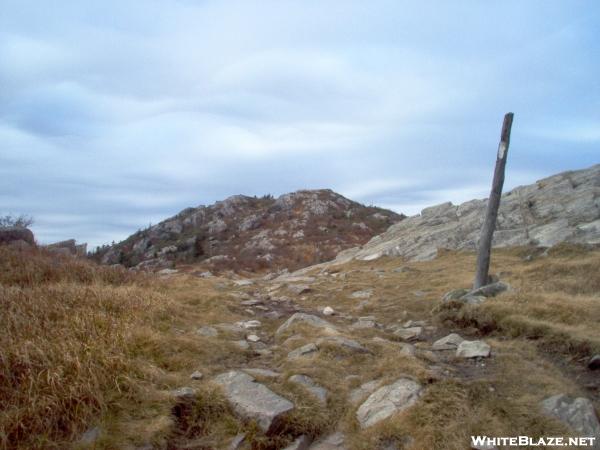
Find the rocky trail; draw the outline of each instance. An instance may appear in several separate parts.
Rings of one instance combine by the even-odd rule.
[[[475,385],[486,391],[484,395],[498,401],[503,395],[503,358],[526,358],[508,337],[496,334],[487,338],[478,328],[451,326],[436,320],[431,308],[434,293],[424,287],[406,293],[411,299],[406,309],[378,294],[373,286],[385,285],[388,279],[408,278],[412,280],[423,271],[411,265],[392,268],[366,267],[340,271],[329,268],[298,276],[286,274],[273,279],[245,279],[216,283],[217,288],[229,293],[226,309],[238,318],[235,322],[206,324],[192,331],[208,339],[223,341],[244,354],[246,363],[228,367],[218,373],[190,374],[193,381],[173,394],[191,400],[196,383],[216,383],[221,389],[239,420],[256,423],[261,435],[284,434],[288,437],[272,448],[325,450],[371,447],[356,447],[357,434],[366,433],[423,401],[423,397],[440,386]],[[563,357],[545,355],[543,371],[551,371],[568,378],[587,394],[586,399],[565,395],[553,403],[550,399],[542,407],[566,424],[589,433],[598,433],[600,429],[593,413],[593,402],[598,402],[598,376],[580,364],[575,367]],[[448,305],[459,303],[476,306],[512,290],[509,284],[499,282],[477,292],[458,290],[447,293],[440,303]],[[286,425],[286,417],[307,412],[324,416],[321,425],[300,434]],[[410,434],[385,436],[376,440],[378,449],[422,448],[412,446],[415,440]],[[239,432],[228,444],[229,449],[257,448],[255,430]],[[175,442],[171,448],[212,448],[209,441]],[[411,303],[422,306],[410,309]]]

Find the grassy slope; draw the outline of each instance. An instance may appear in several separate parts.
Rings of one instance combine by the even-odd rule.
[[[441,309],[439,299],[447,290],[470,285],[475,256],[467,253],[445,253],[432,262],[404,263],[397,259],[353,263],[329,269],[330,274],[318,276],[309,293],[299,297],[272,283],[261,282],[240,289],[221,277],[207,280],[183,276],[159,280],[70,260],[54,260],[41,253],[22,254],[0,247],[0,311],[6,331],[0,335],[0,448],[66,448],[87,428],[98,424],[104,432],[95,448],[130,448],[147,443],[178,448],[224,448],[226,441],[243,429],[257,449],[279,448],[293,436],[303,432],[316,436],[339,428],[347,433],[354,449],[373,449],[385,441],[409,435],[415,439],[413,448],[464,449],[470,434],[507,435],[563,435],[568,433],[560,424],[540,414],[537,404],[542,398],[562,391],[587,396],[599,407],[598,392],[584,387],[590,379],[580,360],[600,351],[600,252],[563,247],[525,262],[526,248],[495,252],[492,270],[517,289],[477,308]],[[287,316],[275,321],[260,316],[262,340],[273,347],[273,355],[261,357],[234,347],[235,334],[203,337],[194,333],[198,326],[252,318],[239,304],[241,296],[265,296],[269,288],[273,298],[287,297],[304,311],[315,311],[326,305],[354,317],[372,314],[385,325],[408,319],[424,319],[437,326],[422,344],[416,358],[399,356],[397,345],[373,342],[373,336],[392,337],[378,330],[348,330],[349,319],[331,318],[345,333],[368,347],[375,355],[348,354],[335,347],[326,347],[312,359],[287,361],[287,352],[316,338],[314,329],[297,327],[276,340],[272,333]],[[268,438],[257,432],[255,425],[241,423],[233,416],[217,388],[206,380],[226,369],[244,366],[269,367],[285,373],[280,380],[260,380],[296,403],[296,409],[277,435]],[[355,408],[345,401],[350,390],[374,378],[384,383],[404,375],[413,377],[425,385],[425,395],[415,407],[366,431],[360,431],[354,417]],[[434,362],[426,351],[431,341],[454,330],[466,337],[482,337],[492,344],[493,356],[482,366],[457,360],[447,355]],[[306,373],[332,392],[326,409],[285,379],[293,373]],[[201,391],[198,405],[178,419],[172,414],[174,403],[168,390],[190,384]],[[374,290],[369,304],[361,307],[349,294],[360,289]],[[189,373],[199,369],[206,375],[203,381],[189,381]],[[282,310],[286,302],[270,300],[269,307]],[[284,340],[297,334],[295,342]],[[403,265],[407,270],[393,271]]]

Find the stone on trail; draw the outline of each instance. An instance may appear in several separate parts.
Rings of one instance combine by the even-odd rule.
[[[393,334],[399,337],[404,340],[413,340],[419,338],[423,332],[423,327],[418,326],[420,327],[400,328],[396,329]]]
[[[313,379],[308,376],[300,374],[298,374],[290,377],[288,380],[294,383],[298,384],[302,386],[318,399],[321,404],[325,405],[327,402],[328,394],[328,390],[316,383]]]
[[[323,314],[327,316],[330,316],[334,314],[335,313],[334,309],[328,306],[323,309]]]
[[[363,429],[371,426],[393,415],[406,409],[415,404],[422,392],[422,388],[420,384],[408,378],[401,378],[392,384],[384,386],[380,388],[368,397],[368,398],[357,410],[356,415],[358,422]]]
[[[190,376],[191,379],[194,380],[200,380],[203,378],[203,374],[199,371],[194,371]]]
[[[196,333],[202,336],[209,337],[213,337],[218,335],[218,330],[212,327],[208,326],[202,326],[196,330]]]
[[[568,426],[580,436],[589,437],[596,437],[596,441],[593,449],[600,449],[600,424],[592,403],[589,399],[581,397],[574,398],[564,394],[560,394],[545,399],[541,402],[541,406],[544,412],[556,418]]]
[[[225,396],[237,415],[246,420],[255,420],[260,428],[267,434],[276,427],[283,416],[294,409],[293,403],[277,394],[264,385],[256,382],[254,378],[246,373],[239,371],[231,371],[219,375],[214,379],[215,383],[223,388]]]
[[[306,356],[316,352],[319,350],[316,344],[312,343],[309,343],[288,353],[287,358],[289,359],[293,359]]]
[[[488,344],[483,341],[479,340],[473,341],[469,341],[463,340],[458,346],[456,353],[456,357],[468,358],[489,357],[491,348]]]
[[[261,339],[260,337],[255,334],[251,334],[246,337],[246,339],[247,341],[255,343],[260,341]]]
[[[465,340],[461,336],[455,333],[452,333],[434,342],[432,346],[432,350],[436,351],[449,350],[454,350]]]
[[[295,324],[302,323],[309,325],[316,328],[319,328],[330,334],[336,334],[339,332],[335,326],[323,319],[314,315],[299,312],[294,314],[276,330],[276,335],[280,335]]]
[[[370,394],[374,392],[378,387],[380,383],[380,380],[374,380],[363,384],[359,387],[351,391],[349,397],[349,402],[353,405],[358,405],[362,401]]]

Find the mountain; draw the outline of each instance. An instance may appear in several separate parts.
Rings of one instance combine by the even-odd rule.
[[[579,244],[600,244],[600,163],[587,169],[565,172],[540,180],[533,184],[516,188],[502,196],[497,225],[493,243],[494,247],[506,247],[530,245],[541,247],[550,247],[563,242]],[[365,245],[342,252],[336,257],[336,262],[353,259],[364,260],[373,260],[383,256],[401,256],[411,260],[428,260],[435,257],[439,249],[462,250],[475,250],[487,206],[487,199],[469,201],[456,206],[450,202],[424,209],[421,213],[395,224],[382,234],[374,237]]]
[[[366,243],[371,238],[405,217],[388,210],[359,204],[329,190],[302,190],[275,198],[267,196],[261,198],[237,195],[211,205],[185,209],[175,216],[144,230],[139,231],[120,243],[100,249],[93,257],[104,264],[122,264],[127,267],[150,268],[165,268],[177,263],[201,263],[210,270],[293,270],[332,259],[342,250]]]

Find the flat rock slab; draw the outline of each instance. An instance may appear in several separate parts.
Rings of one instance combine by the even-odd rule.
[[[223,388],[226,397],[237,415],[246,420],[255,420],[261,429],[267,434],[276,427],[280,419],[287,413],[293,410],[295,406],[291,402],[270,390],[268,387],[256,382],[254,378],[246,373],[239,371],[231,371],[218,375],[213,381]]]
[[[455,350],[465,339],[456,333],[452,333],[434,342],[432,346],[432,350],[436,351],[449,350]]]
[[[469,341],[463,340],[458,346],[456,353],[456,357],[468,358],[489,357],[491,348],[488,344],[483,341],[479,340],[475,341]]]
[[[380,388],[368,397],[368,398],[359,408],[356,413],[356,416],[361,428],[367,428],[393,415],[406,409],[415,404],[422,392],[422,388],[420,384],[413,380],[406,378],[401,378],[392,384],[384,386]]]
[[[374,380],[363,384],[359,387],[351,391],[348,400],[353,405],[357,405],[378,388],[380,381],[378,380]]]
[[[321,404],[326,405],[328,396],[329,395],[328,390],[316,383],[313,379],[308,376],[300,374],[290,376],[289,381],[298,384],[302,386],[318,399]]]
[[[321,329],[330,334],[337,334],[338,332],[337,328],[329,322],[317,316],[309,314],[303,313],[295,313],[285,322],[280,326],[276,332],[276,335],[280,335],[295,324],[303,323],[311,326],[317,328]]]
[[[583,437],[596,437],[596,441],[593,449],[600,449],[600,424],[592,403],[589,399],[581,397],[574,398],[564,394],[560,394],[547,398],[541,402],[542,409],[548,414],[556,418],[568,426],[579,435]]]
[[[242,370],[252,376],[262,377],[267,378],[275,378],[280,377],[281,373],[273,371],[269,369],[253,368],[244,368]]]

